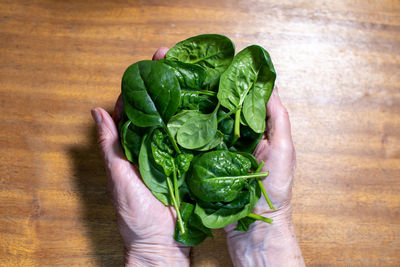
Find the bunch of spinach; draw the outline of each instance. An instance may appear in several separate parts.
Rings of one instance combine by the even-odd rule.
[[[122,95],[124,106],[123,117],[119,124],[121,142],[128,160],[139,165],[140,173],[144,182],[156,198],[166,205],[173,205],[177,213],[177,221],[174,238],[185,245],[193,246],[199,244],[208,236],[212,236],[211,229],[220,228],[237,221],[237,230],[246,231],[256,219],[271,223],[270,219],[251,213],[254,207],[263,193],[270,208],[274,209],[259,178],[268,176],[268,172],[260,172],[263,165],[251,154],[263,136],[265,127],[266,105],[274,86],[276,75],[270,56],[262,47],[254,45],[244,49],[235,56],[235,47],[231,40],[225,36],[213,34],[206,34],[193,37],[180,42],[168,51],[166,58],[158,61],[139,61],[128,67],[122,78]]]

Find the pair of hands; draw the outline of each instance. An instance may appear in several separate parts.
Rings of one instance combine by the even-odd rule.
[[[127,250],[126,265],[137,266],[188,266],[190,248],[175,241],[173,235],[175,229],[176,215],[174,207],[166,207],[153,196],[141,179],[138,168],[126,160],[124,153],[119,141],[118,131],[116,126],[121,117],[123,106],[121,95],[117,101],[112,118],[103,108],[96,108],[92,110],[92,116],[96,123],[99,139],[99,143],[105,162],[109,188],[116,211],[119,228]],[[254,213],[274,219],[275,227],[291,224],[291,211],[290,207],[291,191],[296,158],[292,139],[288,114],[281,102],[276,88],[275,87],[267,106],[267,128],[265,136],[256,149],[254,154],[257,159],[266,163],[262,171],[269,171],[269,176],[262,181],[270,198],[277,210],[270,210],[264,198],[260,199],[255,208]],[[235,225],[224,227],[228,237],[228,247],[234,263],[238,265],[247,263],[241,261],[247,250],[252,247],[257,248],[263,241],[259,238],[269,235],[275,235],[266,223],[257,221],[251,227],[248,232],[242,232],[234,231]],[[153,57],[153,61],[164,58],[168,48],[159,48]]]

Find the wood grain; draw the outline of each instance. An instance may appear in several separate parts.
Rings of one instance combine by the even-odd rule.
[[[250,44],[259,44],[270,52],[278,74],[279,92],[291,116],[293,135],[297,152],[297,166],[293,198],[295,228],[306,263],[310,266],[400,266],[400,2],[392,0],[372,1],[349,0],[327,1],[253,1],[77,1],[9,1],[0,1],[0,266],[121,266],[123,262],[123,247],[116,225],[113,208],[106,192],[106,180],[89,111],[91,107],[102,106],[111,109],[120,89],[120,79],[126,67],[137,60],[149,59],[159,46],[171,47],[180,40],[202,33],[220,33],[228,36],[235,42],[238,51]],[[216,238],[192,249],[192,266],[231,266],[222,231],[216,231]]]

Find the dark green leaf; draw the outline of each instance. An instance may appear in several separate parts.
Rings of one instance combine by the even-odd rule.
[[[180,88],[179,83],[173,71],[167,65],[153,61],[140,61],[127,68],[122,79],[122,96],[124,104],[124,111],[129,118],[135,125],[143,127],[152,126],[160,126],[167,123],[171,117],[175,114],[178,109],[180,102]]]
[[[249,185],[249,189],[250,195],[249,201],[241,208],[231,208],[233,209],[225,208],[206,208],[202,207],[198,202],[196,205],[195,210],[195,214],[197,214],[202,222],[203,225],[209,228],[214,229],[221,228],[226,226],[245,217],[252,212],[256,203],[260,197],[260,193],[255,181],[251,181]]]
[[[217,119],[216,112],[208,114],[199,114],[187,120],[177,132],[177,141],[179,145],[187,149],[197,149],[202,147],[208,144],[215,137],[217,130]]]
[[[169,167],[172,163],[169,158],[171,147],[165,134],[162,134],[163,138],[162,140],[158,134],[153,138],[154,133],[161,132],[158,128],[151,133],[143,137],[143,139],[139,155],[139,167],[140,173],[145,184],[152,192],[154,196],[166,205],[171,205],[168,187],[166,180],[166,173],[170,175],[170,171]],[[184,177],[182,173],[182,179],[178,179],[178,188],[181,187],[184,182]],[[157,153],[153,154],[153,148]]]
[[[241,125],[240,129],[241,133],[241,136],[235,144],[233,149],[233,147],[230,148],[230,150],[242,151],[245,152],[253,153],[255,149],[263,137],[263,133],[256,133],[248,127],[246,126]]]
[[[176,134],[185,122],[192,118],[202,114],[202,113],[196,110],[183,110],[172,117],[168,123],[168,125],[167,126],[172,136],[175,138]]]
[[[235,153],[237,153],[244,156],[250,160],[251,162],[251,170],[253,171],[257,170],[257,169],[259,165],[258,161],[254,156],[254,155],[249,152],[246,152],[238,151]]]
[[[142,179],[146,185],[152,192],[154,196],[158,199],[165,205],[170,205],[170,198],[168,189],[166,181],[166,177],[163,171],[158,168],[153,158],[151,148],[151,139],[146,134],[143,139],[139,155],[139,168]]]
[[[185,90],[181,90],[181,98],[180,109],[197,110],[198,110],[204,113],[208,113],[212,112],[215,108],[217,104],[217,100],[215,96],[204,94],[205,92],[210,93],[215,93],[211,91],[197,91]]]
[[[179,230],[178,224],[176,226],[174,236],[175,240],[185,245],[190,246],[195,246],[201,243],[208,236],[212,236],[211,230],[203,226],[200,220],[196,214],[194,214],[194,205],[186,202],[182,202],[181,213],[184,224],[185,233],[183,235]]]
[[[125,122],[121,128],[120,134],[121,138],[121,143],[123,147],[125,154],[127,158],[130,162],[137,163],[138,158],[140,150],[142,138],[139,132],[136,127],[132,124],[130,120],[129,120]]]
[[[215,202],[220,201],[229,202],[235,199],[244,186],[248,183],[247,178],[242,178],[247,175],[252,163],[245,157],[237,153],[231,152],[225,150],[219,151],[215,151],[207,152],[195,158],[192,163],[192,167],[187,181],[190,191],[199,199],[210,202]]]
[[[173,69],[175,74],[178,79],[179,83],[182,88],[189,88],[198,90],[202,88],[203,83],[206,77],[206,72],[204,68],[198,65],[176,61],[169,60],[165,59],[161,59],[157,61],[169,66]]]
[[[189,170],[190,164],[193,158],[193,154],[187,152],[183,152],[183,153],[177,155],[175,159],[175,164],[177,167],[178,172],[178,176],[181,176]]]
[[[209,141],[209,143],[204,146],[201,147],[194,150],[201,151],[207,151],[212,149],[216,147],[222,143],[223,141],[224,135],[219,131],[217,131],[213,139]]]
[[[264,132],[266,111],[266,104],[273,90],[276,74],[272,62],[268,53],[260,46],[253,45],[246,48],[237,54],[228,68],[222,75],[220,81],[218,94],[218,98],[222,106],[227,107],[230,111],[237,109],[240,111],[243,105],[243,115],[246,122],[253,131],[260,133]]]
[[[166,176],[170,176],[174,170],[174,164],[173,151],[174,153],[172,146],[169,141],[168,137],[162,133],[159,129],[155,129],[152,135],[151,149],[154,161],[160,166],[162,167]]]
[[[249,228],[251,224],[255,222],[256,220],[252,218],[246,217],[243,218],[238,221],[237,227],[233,230],[240,231],[248,231]]]
[[[224,36],[215,34],[203,34],[205,35],[194,36],[178,43],[167,52],[166,58],[175,61],[180,61],[186,63],[196,64],[204,68],[206,72],[206,79],[204,82],[203,86],[207,88],[214,88],[218,83],[220,75],[222,74],[232,61],[234,54],[234,45],[230,39]]]

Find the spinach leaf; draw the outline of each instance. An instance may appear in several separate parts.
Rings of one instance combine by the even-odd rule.
[[[168,187],[166,181],[166,177],[163,170],[159,168],[153,157],[151,147],[151,136],[145,135],[143,138],[141,147],[139,155],[139,170],[143,181],[157,199],[161,201],[165,205],[170,205],[172,204],[170,199]]]
[[[202,113],[196,110],[183,110],[172,117],[168,123],[168,125],[167,126],[172,136],[175,138],[176,134],[185,122],[192,118],[202,114]]]
[[[184,174],[189,170],[191,162],[193,158],[193,154],[184,151],[183,153],[177,155],[175,159],[175,164],[177,168],[178,174],[179,177],[183,177]]]
[[[224,136],[221,132],[217,130],[217,131],[213,139],[207,144],[206,145],[199,148],[193,150],[202,151],[207,151],[212,149],[216,147],[222,143],[223,141]]]
[[[245,120],[251,129],[257,133],[262,133],[265,128],[266,104],[273,90],[276,74],[272,62],[268,53],[260,46],[253,45],[246,48],[237,54],[228,68],[221,76],[218,94],[217,96],[222,106],[227,107],[230,111],[237,109],[235,119],[235,135],[237,139],[240,135],[240,120],[242,111]]]
[[[237,225],[235,229],[233,230],[240,231],[248,231],[249,228],[251,224],[255,222],[256,220],[252,218],[248,217],[245,217],[239,220]]]
[[[194,212],[198,215],[204,226],[212,229],[221,228],[226,226],[247,216],[250,214],[261,195],[255,181],[251,181],[248,186],[248,188],[250,195],[248,202],[244,206],[240,208],[235,208],[231,209],[222,207],[223,208],[206,208],[202,207],[200,203],[197,203]]]
[[[254,157],[254,155],[249,152],[236,151],[238,152],[235,152],[245,157],[250,160],[251,164],[251,169],[253,172],[257,170],[259,166],[258,160]]]
[[[239,151],[253,153],[255,149],[263,137],[263,133],[256,133],[250,128],[246,126],[241,125],[240,128],[241,136],[234,145],[234,147],[231,147],[230,150],[235,151]]]
[[[180,109],[198,110],[202,112],[203,113],[208,113],[212,112],[215,108],[217,104],[216,97],[216,93],[212,91],[201,90],[197,91],[189,90],[181,90],[181,98]]]
[[[168,186],[166,181],[167,175],[173,172],[173,165],[182,159],[178,160],[174,158],[174,163],[170,158],[171,146],[168,139],[161,132],[159,128],[144,136],[142,142],[139,154],[139,170],[143,180],[146,185],[159,200],[166,205],[171,205],[169,194]],[[178,181],[177,187],[181,187],[184,182],[186,167],[181,167],[180,171],[181,177]],[[163,162],[167,162],[166,165],[159,165]],[[187,162],[185,164],[179,163],[177,164],[184,166]],[[183,157],[191,157],[193,156],[187,155]]]
[[[230,202],[207,202],[197,198],[195,196],[193,197],[196,201],[202,208],[211,209],[218,209],[222,208],[231,209],[240,209],[244,207],[245,205],[249,203],[250,199],[250,192],[248,189],[249,184],[246,184],[243,189],[244,190],[240,191],[236,198],[232,201]]]
[[[171,67],[174,71],[175,75],[178,79],[179,83],[182,88],[201,89],[204,81],[206,77],[206,72],[204,68],[198,65],[176,61],[169,60],[165,59],[160,59],[158,61]]]
[[[120,130],[121,143],[125,153],[126,157],[130,162],[137,163],[138,158],[141,145],[142,137],[139,132],[137,128],[132,124],[130,120],[127,120],[122,126]]]
[[[164,64],[153,61],[146,60],[140,61],[130,66],[125,72],[122,79],[122,95],[124,106],[124,111],[128,117],[135,125],[143,127],[152,126],[162,126],[168,122],[171,117],[175,114],[178,109],[180,102],[180,85],[172,69]]]
[[[163,168],[164,173],[167,177],[171,175],[175,170],[174,164],[174,160],[173,156],[174,150],[169,146],[171,146],[167,137],[163,135],[163,134],[159,129],[155,129],[151,137],[152,137],[152,142],[150,143],[153,157],[155,162],[160,166]]]
[[[217,130],[217,119],[216,112],[219,106],[217,106],[216,110],[209,114],[199,114],[187,120],[177,132],[177,141],[179,145],[187,149],[197,149],[202,147],[208,144],[215,137]]]
[[[189,189],[194,196],[203,201],[212,202],[219,202],[217,201],[230,202],[236,198],[246,184],[248,184],[248,179],[253,179],[259,177],[265,177],[266,173],[248,173],[251,167],[251,161],[240,154],[224,150],[220,151],[215,151],[207,152],[198,156],[193,160],[191,169],[187,181]]]
[[[186,202],[182,202],[181,211],[184,228],[185,230],[183,235],[179,230],[178,224],[176,226],[174,236],[175,240],[185,245],[190,246],[195,246],[200,243],[204,241],[204,239],[208,236],[212,237],[211,230],[204,226],[196,214],[194,214],[194,210],[195,206],[192,204]]]
[[[225,36],[214,34],[203,34],[205,35],[200,35],[189,38],[178,43],[167,52],[166,59],[199,65],[205,69],[206,73],[206,78],[204,82],[203,87],[211,89],[218,85],[219,78],[229,65],[233,59],[235,47],[231,40]]]

